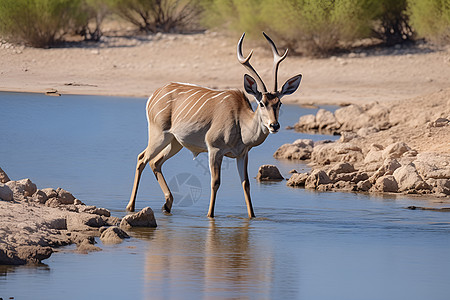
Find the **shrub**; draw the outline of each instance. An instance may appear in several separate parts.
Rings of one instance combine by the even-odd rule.
[[[338,48],[342,42],[347,42],[359,37],[364,37],[370,35],[370,28],[374,13],[373,7],[377,0],[276,0],[250,1],[234,0],[228,1],[211,0],[203,2],[205,10],[208,14],[204,19],[206,26],[220,26],[234,30],[251,32],[265,30],[291,48],[296,48],[305,53],[320,56],[326,55]]]
[[[103,33],[101,27],[103,22],[105,18],[109,13],[108,5],[106,4],[105,0],[84,0],[82,4],[82,12],[85,14],[84,23],[79,31],[80,35],[84,36],[85,40],[99,41]]]
[[[450,44],[450,0],[409,0],[409,12],[412,24],[418,35],[438,44]]]
[[[80,26],[84,21],[85,16],[80,10],[81,0],[0,0],[0,31],[2,35],[10,40],[24,42],[29,45],[36,47],[47,47],[62,39],[66,33]]]
[[[142,31],[155,33],[156,32],[169,32],[177,30],[183,30],[193,22],[194,22],[200,12],[199,7],[195,0],[107,0],[111,8],[120,16],[138,27]]]
[[[380,39],[388,46],[390,46],[414,40],[413,39],[413,31],[409,23],[409,16],[407,13],[407,0],[379,0],[376,8],[374,32],[376,38]]]

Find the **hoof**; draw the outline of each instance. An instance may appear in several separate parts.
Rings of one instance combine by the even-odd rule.
[[[170,207],[169,209],[165,203],[162,208],[162,212],[166,215],[173,215],[171,214],[171,210]]]

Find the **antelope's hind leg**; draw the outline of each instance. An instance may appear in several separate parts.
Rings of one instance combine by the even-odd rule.
[[[130,200],[126,208],[127,211],[133,212],[135,209],[135,202],[138,188],[141,176],[144,169],[147,163],[148,163],[161,153],[174,139],[173,134],[161,132],[162,133],[156,132],[152,132],[149,136],[149,143],[146,149],[138,155],[135,175],[134,182],[131,195]]]
[[[169,213],[171,212],[173,201],[173,197],[171,192],[162,173],[162,166],[165,161],[173,156],[179,152],[183,147],[176,139],[173,139],[170,144],[165,147],[151,162],[150,160],[150,165],[165,197],[165,203],[162,208],[164,212]]]

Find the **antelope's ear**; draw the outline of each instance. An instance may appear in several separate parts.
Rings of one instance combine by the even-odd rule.
[[[285,84],[284,84],[280,93],[279,98],[280,98],[286,95],[289,95],[295,92],[298,88],[300,84],[302,77],[301,73],[287,80]]]
[[[244,85],[245,91],[249,94],[253,95],[258,102],[261,101],[262,97],[262,95],[260,91],[258,89],[257,84],[254,78],[247,74],[245,74],[244,77]]]

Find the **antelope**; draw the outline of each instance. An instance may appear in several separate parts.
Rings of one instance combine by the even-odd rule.
[[[288,79],[279,92],[277,86],[277,76],[279,64],[287,57],[288,49],[284,54],[280,55],[274,42],[263,32],[272,50],[274,59],[273,66],[274,85],[273,91],[268,91],[263,81],[249,62],[254,50],[245,58],[242,53],[242,45],[245,33],[241,37],[237,45],[237,59],[248,71],[252,75],[244,74],[244,87],[246,92],[254,97],[258,105],[255,112],[252,108],[249,100],[241,90],[216,90],[191,84],[179,83],[170,83],[156,90],[148,100],[146,106],[146,113],[148,124],[148,146],[138,156],[133,188],[127,210],[134,211],[137,192],[141,175],[148,162],[165,196],[164,212],[169,214],[172,208],[173,197],[162,173],[162,166],[165,161],[175,155],[184,147],[191,151],[195,157],[202,152],[208,152],[209,165],[211,180],[211,189],[209,210],[207,216],[213,218],[217,191],[220,185],[220,174],[222,160],[224,156],[236,159],[237,167],[244,193],[249,218],[255,217],[250,196],[250,187],[247,169],[248,161],[248,153],[250,149],[263,143],[269,134],[278,132],[280,128],[278,120],[282,97],[294,93],[297,89],[301,81],[302,75],[300,74]]]

